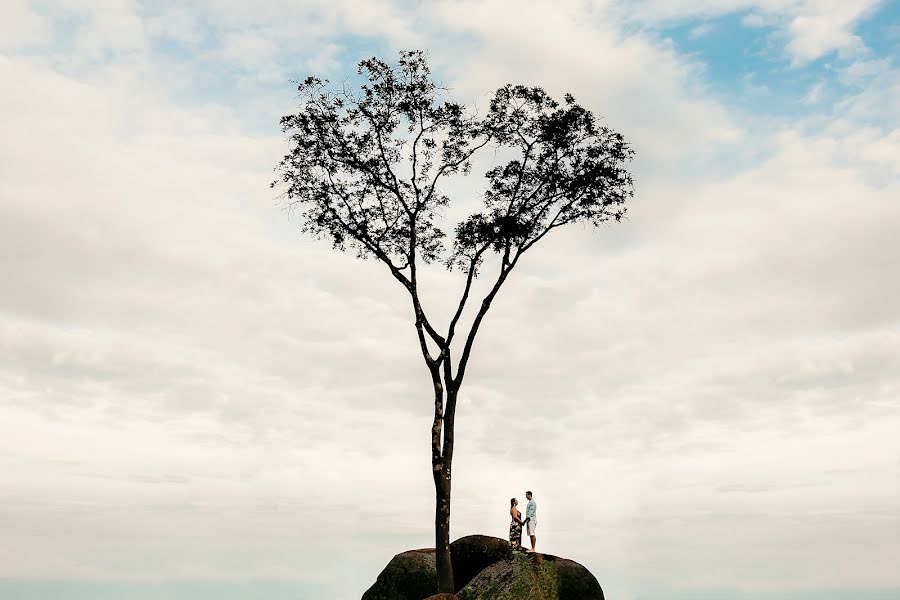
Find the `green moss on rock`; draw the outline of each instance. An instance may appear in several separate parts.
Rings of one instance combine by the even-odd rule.
[[[451,543],[451,556],[457,583],[466,582],[456,595],[438,595],[434,549],[413,550],[396,555],[378,577],[375,583],[363,596],[362,600],[508,600],[604,600],[603,592],[595,577],[585,567],[574,561],[545,554],[513,553],[505,540],[486,536],[468,536]]]
[[[540,554],[529,555],[517,554],[511,558],[494,564],[486,568],[458,593],[460,600],[558,600],[558,587],[556,566],[554,561],[544,560]]]
[[[595,577],[583,566],[573,561],[549,555],[533,554],[514,554],[511,558],[494,564],[486,568],[458,593],[460,600],[604,600],[603,592]]]

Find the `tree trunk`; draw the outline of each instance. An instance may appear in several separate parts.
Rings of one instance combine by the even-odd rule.
[[[435,531],[436,567],[438,582],[438,592],[443,593],[455,593],[453,570],[450,553],[450,541],[449,537],[450,529],[450,504],[451,490],[450,481],[447,475],[449,470],[448,465],[433,465],[433,471],[435,487]]]

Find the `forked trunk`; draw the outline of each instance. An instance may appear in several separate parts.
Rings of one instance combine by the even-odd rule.
[[[453,569],[450,552],[451,467],[453,455],[455,412],[459,381],[453,380],[449,363],[449,353],[446,348],[442,351],[443,367],[443,380],[442,377],[441,364],[431,359],[427,350],[420,320],[418,326],[420,340],[434,387],[434,416],[431,432],[432,472],[435,489],[435,548],[436,570],[439,593],[455,593]]]

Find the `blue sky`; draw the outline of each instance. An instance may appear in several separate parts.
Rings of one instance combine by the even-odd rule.
[[[15,0],[0,7],[0,109],[5,125],[0,152],[0,597],[16,600],[358,599],[393,553],[431,544],[432,494],[426,443],[431,416],[410,317],[397,289],[373,264],[354,260],[302,235],[268,186],[285,143],[277,121],[294,103],[294,81],[312,73],[352,81],[356,61],[374,54],[391,60],[400,49],[425,48],[437,78],[468,105],[484,106],[491,91],[510,81],[541,85],[557,97],[569,91],[633,143],[636,192],[625,223],[593,232],[574,230],[548,240],[509,282],[483,329],[461,400],[457,437],[452,537],[481,532],[504,537],[507,498],[534,489],[543,514],[541,549],[580,561],[595,573],[611,599],[895,599],[900,591],[900,443],[900,280],[900,204],[900,7],[896,2],[823,0],[453,1],[348,0],[181,2]],[[446,315],[460,282],[440,269],[424,272],[426,307]],[[450,183],[454,216],[477,207],[486,156],[471,177]],[[509,422],[510,410],[530,417]]]
[[[742,10],[702,20],[688,19],[663,26],[659,31],[660,35],[671,39],[680,53],[695,57],[704,67],[704,78],[724,101],[749,112],[774,117],[801,117],[812,111],[832,115],[839,100],[853,90],[853,85],[841,79],[840,74],[860,56],[842,56],[840,50],[832,49],[802,64],[793,64],[792,58],[785,51],[786,40],[776,21],[755,23],[751,19],[757,14],[750,10]],[[852,31],[861,40],[860,54],[876,59],[894,60],[900,45],[897,24],[900,20],[900,8],[896,3],[882,2],[861,18]],[[821,86],[816,94],[818,107],[810,108],[810,96],[817,87]]]

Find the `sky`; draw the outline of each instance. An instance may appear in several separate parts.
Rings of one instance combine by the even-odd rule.
[[[359,598],[394,553],[433,544],[433,490],[430,472],[431,393],[404,292],[379,264],[355,259],[305,236],[269,185],[287,144],[277,120],[296,106],[295,83],[311,73],[342,82],[368,56],[394,60],[401,49],[425,49],[435,76],[460,103],[484,108],[492,91],[507,82],[541,86],[557,98],[569,92],[632,143],[635,190],[626,221],[596,230],[574,227],[557,231],[531,252],[506,283],[479,335],[458,407],[451,538],[477,533],[506,537],[509,498],[533,489],[540,516],[538,549],[582,562],[614,600],[883,600],[900,598],[900,4],[890,0],[401,1],[301,0],[240,1],[6,0],[0,6],[0,467],[0,596],[6,600],[347,600]],[[462,287],[458,275],[436,268],[421,275],[425,309],[444,316]],[[477,210],[486,162],[450,189],[460,211]]]

